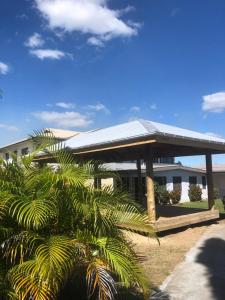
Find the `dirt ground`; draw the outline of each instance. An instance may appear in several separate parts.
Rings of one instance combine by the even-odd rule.
[[[141,262],[148,278],[152,288],[157,288],[173,270],[177,264],[181,262],[184,258],[186,252],[195,244],[202,234],[209,228],[210,224],[199,226],[195,226],[188,228],[175,231],[168,232],[165,234],[159,236],[160,246],[155,238],[154,239],[135,234],[130,237],[132,241],[135,245],[135,249],[137,253],[141,256]],[[224,220],[219,222],[225,222]]]

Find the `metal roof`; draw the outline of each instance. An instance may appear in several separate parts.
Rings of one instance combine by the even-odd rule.
[[[79,134],[80,134],[80,132],[68,130],[60,129],[50,128],[46,128],[42,130],[46,133],[52,133],[55,138],[57,139],[64,140],[75,136]],[[31,141],[31,137],[27,137],[27,138],[22,139],[9,144],[5,145],[1,147],[0,146],[0,151],[6,149],[6,148],[14,146],[18,144],[26,142]]]
[[[173,126],[146,120],[137,120],[125,123],[114,126],[109,127],[100,129],[82,134],[68,139],[65,143],[66,146],[72,149],[88,148],[91,147],[110,144],[116,142],[125,141],[131,140],[137,138],[156,136],[166,136],[176,138],[206,142],[214,144],[220,144],[225,145],[225,139],[185,129]]]
[[[177,170],[181,170],[199,173],[204,173],[206,172],[205,169],[201,168],[185,166],[178,164],[168,164],[158,163],[154,163],[153,166],[154,172],[166,171]],[[131,171],[137,171],[137,168],[136,163],[130,162],[123,162],[119,163],[107,163],[103,165],[110,170],[115,171],[122,171],[126,172]],[[146,165],[143,163],[141,166],[142,171],[144,171],[144,173],[146,169]]]

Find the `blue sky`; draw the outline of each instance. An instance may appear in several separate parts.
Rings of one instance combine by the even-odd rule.
[[[56,127],[78,130],[86,130],[124,122],[137,118],[143,118],[204,132],[225,136],[225,2],[221,0],[176,1],[170,0],[108,0],[0,0],[0,84],[3,94],[0,104],[1,110],[0,124],[1,132],[1,145],[20,139],[37,128]],[[184,163],[201,163],[201,159],[185,158]],[[215,156],[214,162],[225,162],[224,156]]]

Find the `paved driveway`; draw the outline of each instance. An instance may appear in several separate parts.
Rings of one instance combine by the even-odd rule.
[[[225,300],[225,224],[217,224],[211,226],[208,231],[204,234],[194,247],[187,253],[185,261],[178,265],[170,276],[164,282],[161,287],[161,293],[157,293],[157,295],[151,297],[151,299],[187,300]]]

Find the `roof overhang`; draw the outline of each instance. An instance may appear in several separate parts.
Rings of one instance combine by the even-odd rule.
[[[173,127],[175,132],[174,134],[170,126],[170,133],[166,132],[147,132],[146,130],[142,131],[136,131],[134,135],[132,131],[132,123],[130,128],[126,122],[126,130],[123,135],[119,134],[114,129],[115,135],[111,137],[112,132],[112,128],[121,129],[124,124],[110,128],[91,132],[85,135],[75,137],[67,141],[66,144],[69,150],[74,154],[75,158],[86,160],[98,160],[104,162],[113,162],[126,161],[138,159],[144,159],[146,156],[146,148],[151,147],[154,157],[170,157],[185,156],[204,155],[208,153],[215,154],[220,154],[225,153],[225,139],[215,139],[199,133],[191,132],[190,136],[180,135],[179,132],[180,128]],[[51,158],[43,156],[38,158],[42,160]],[[116,140],[115,136],[119,137]]]

